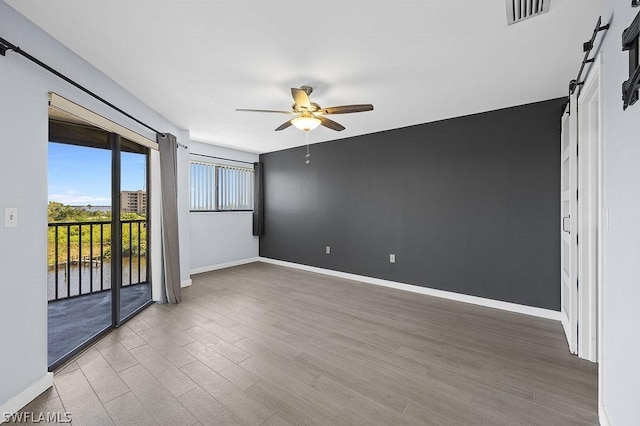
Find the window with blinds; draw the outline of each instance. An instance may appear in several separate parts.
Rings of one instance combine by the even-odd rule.
[[[254,172],[252,168],[246,168],[192,161],[190,167],[191,194],[190,211],[249,211],[253,209],[253,198]]]

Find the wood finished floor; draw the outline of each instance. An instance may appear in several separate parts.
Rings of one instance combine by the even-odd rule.
[[[184,300],[180,305],[153,305],[53,375],[55,386],[22,410],[34,412],[70,411],[74,424],[188,425],[193,424],[234,425],[338,424],[549,425],[597,424],[597,370],[595,365],[569,355],[560,323],[261,263],[256,263],[194,276],[192,287],[183,290]]]

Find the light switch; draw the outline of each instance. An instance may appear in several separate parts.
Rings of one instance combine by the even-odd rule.
[[[396,262],[396,258],[395,254],[391,254],[390,253],[389,258],[390,263],[394,263]]]
[[[330,254],[331,252],[330,246],[326,246],[326,251],[325,249],[326,254]]]
[[[17,227],[18,223],[18,209],[16,208],[5,208],[5,227],[8,228],[13,228]]]

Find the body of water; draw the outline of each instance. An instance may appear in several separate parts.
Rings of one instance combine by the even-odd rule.
[[[48,272],[47,284],[48,300],[56,300],[55,288],[56,290],[56,273],[58,278],[58,299],[111,289],[111,259],[103,259],[101,268],[99,261],[92,263],[72,264],[68,269],[66,265],[60,265],[56,271],[56,267],[49,267]],[[133,284],[143,283],[147,281],[147,265],[146,256],[135,257],[123,257],[122,264],[122,283],[123,287]],[[67,279],[70,284],[70,291],[68,291]]]

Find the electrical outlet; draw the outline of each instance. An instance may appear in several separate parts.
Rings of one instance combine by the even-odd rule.
[[[395,254],[391,254],[390,253],[389,258],[390,263],[395,263],[396,261],[396,256]]]
[[[18,223],[18,209],[16,208],[5,208],[5,227],[8,228],[13,228],[17,227]]]
[[[331,253],[331,249],[330,246],[326,246],[325,252],[327,253],[325,254],[329,254]]]

